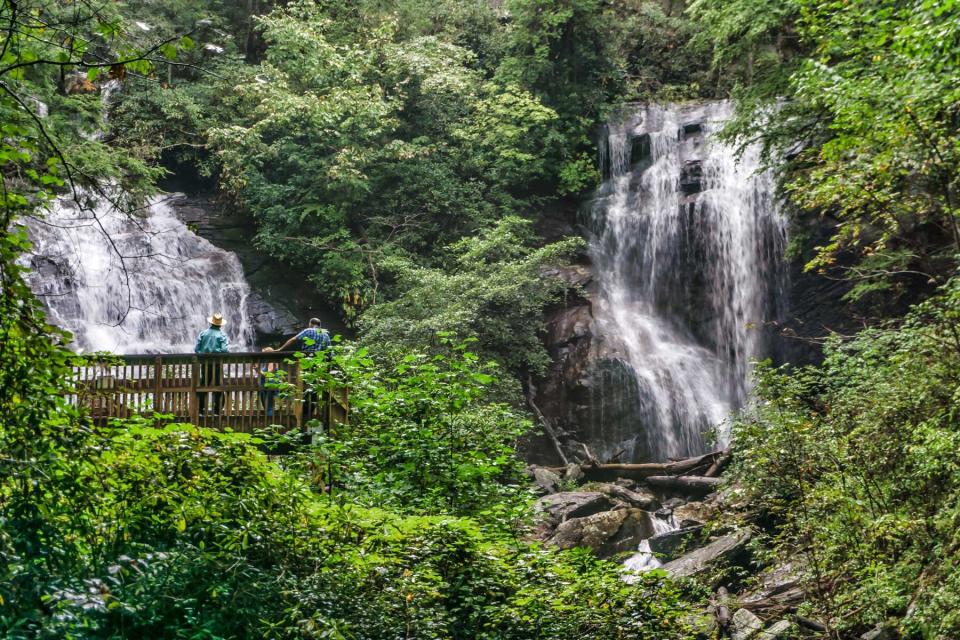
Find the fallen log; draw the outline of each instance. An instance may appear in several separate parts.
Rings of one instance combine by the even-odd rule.
[[[671,490],[682,491],[714,491],[721,481],[721,478],[715,478],[699,476],[651,476],[646,478],[645,482],[652,487]]]
[[[722,451],[703,475],[707,477],[717,477],[729,463],[731,458],[731,453],[729,448]]]
[[[722,452],[716,451],[706,454],[668,463],[614,463],[585,465],[581,468],[588,480],[605,481],[611,481],[621,478],[641,480],[654,476],[676,476],[693,473],[699,470],[705,471],[715,464]]]
[[[828,627],[818,621],[798,615],[795,618],[798,625],[805,628],[818,633],[825,633],[828,631]]]

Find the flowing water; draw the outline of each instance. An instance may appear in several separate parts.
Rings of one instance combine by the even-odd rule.
[[[765,352],[765,325],[778,316],[784,272],[782,262],[787,227],[775,199],[771,173],[759,170],[759,150],[749,147],[738,160],[735,149],[718,141],[715,133],[732,114],[730,102],[715,102],[678,106],[651,105],[628,110],[609,124],[600,150],[607,179],[592,204],[590,250],[601,292],[594,313],[607,354],[598,401],[595,397],[590,442],[601,443],[602,455],[622,451],[621,459],[663,459],[696,454],[708,448],[704,435],[723,423],[730,412],[741,405],[749,391],[750,362]],[[727,437],[720,426],[720,442]]]
[[[623,579],[627,582],[634,582],[637,578],[631,575],[658,568],[663,564],[656,557],[650,546],[650,537],[641,541],[636,552],[623,562],[623,569],[626,574]],[[666,518],[652,517],[653,531],[651,538],[661,534],[676,530],[672,515]]]
[[[34,246],[29,258],[31,287],[46,304],[50,322],[73,333],[76,350],[107,350],[120,353],[192,352],[197,333],[207,326],[206,317],[215,312],[222,312],[227,321],[225,328],[233,350],[249,349],[254,345],[254,334],[246,308],[250,291],[237,256],[217,248],[185,227],[164,199],[154,197],[143,210],[131,214],[117,210],[107,200],[82,193],[83,207],[67,197],[56,199],[47,215],[28,222],[28,231]]]

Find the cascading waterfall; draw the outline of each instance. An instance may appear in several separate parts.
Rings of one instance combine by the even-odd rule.
[[[735,149],[717,140],[715,134],[733,110],[728,101],[674,106],[649,105],[629,110],[609,124],[601,150],[606,178],[592,205],[590,250],[601,292],[594,313],[608,355],[600,403],[595,402],[591,442],[604,442],[602,454],[621,452],[621,459],[661,459],[695,454],[706,450],[705,433],[718,427],[721,442],[727,437],[721,426],[730,412],[741,405],[749,391],[750,361],[764,353],[764,325],[779,315],[778,301],[783,282],[782,259],[787,229],[775,199],[771,173],[759,170],[759,149],[748,147],[738,159]]]
[[[226,331],[231,340],[231,349],[253,348],[254,334],[246,309],[250,291],[237,256],[217,248],[188,229],[162,197],[152,198],[143,211],[132,214],[116,210],[107,200],[85,191],[81,196],[83,207],[66,197],[55,200],[46,216],[28,222],[28,232],[34,246],[29,256],[31,289],[45,302],[51,323],[73,332],[76,350],[107,350],[119,353],[192,352],[197,333],[206,326],[206,316],[221,311],[227,320]]]

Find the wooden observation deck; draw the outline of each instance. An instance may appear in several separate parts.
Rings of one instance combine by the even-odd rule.
[[[349,411],[347,388],[329,389],[321,393],[311,393],[305,389],[299,363],[289,352],[249,352],[213,354],[164,354],[89,356],[75,366],[75,393],[69,398],[72,402],[87,409],[96,424],[106,424],[113,418],[127,418],[137,415],[159,415],[161,423],[182,422],[204,427],[223,428],[244,432],[275,425],[291,429],[305,428],[314,419],[327,428],[347,422]]]

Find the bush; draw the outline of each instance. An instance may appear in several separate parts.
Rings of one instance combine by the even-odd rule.
[[[596,633],[605,638],[680,638],[682,606],[679,592],[655,575],[638,586],[621,583],[616,566],[574,553],[561,553],[518,541],[504,529],[484,526],[482,521],[448,516],[400,516],[380,509],[352,506],[346,494],[316,495],[297,473],[282,470],[255,447],[257,440],[246,435],[216,433],[180,425],[159,429],[147,424],[121,426],[91,435],[78,453],[86,462],[63,491],[48,491],[33,500],[41,515],[66,499],[89,505],[56,522],[58,537],[42,537],[28,554],[10,553],[32,533],[4,516],[0,627],[6,637],[107,638],[113,637],[192,638],[560,638]],[[41,572],[38,559],[57,557],[63,562]],[[4,495],[9,498],[14,485],[5,482]]]
[[[960,618],[955,613],[960,596],[954,576],[958,567],[956,524],[960,515],[960,469],[955,460],[960,442],[960,415],[957,411],[960,383],[960,280],[954,279],[933,299],[914,308],[902,324],[865,331],[851,341],[833,340],[823,366],[799,371],[766,371],[761,378],[761,402],[736,427],[737,450],[734,472],[756,507],[773,517],[782,553],[805,557],[817,608],[839,628],[858,630],[896,616],[908,637],[953,638],[960,634]]]

